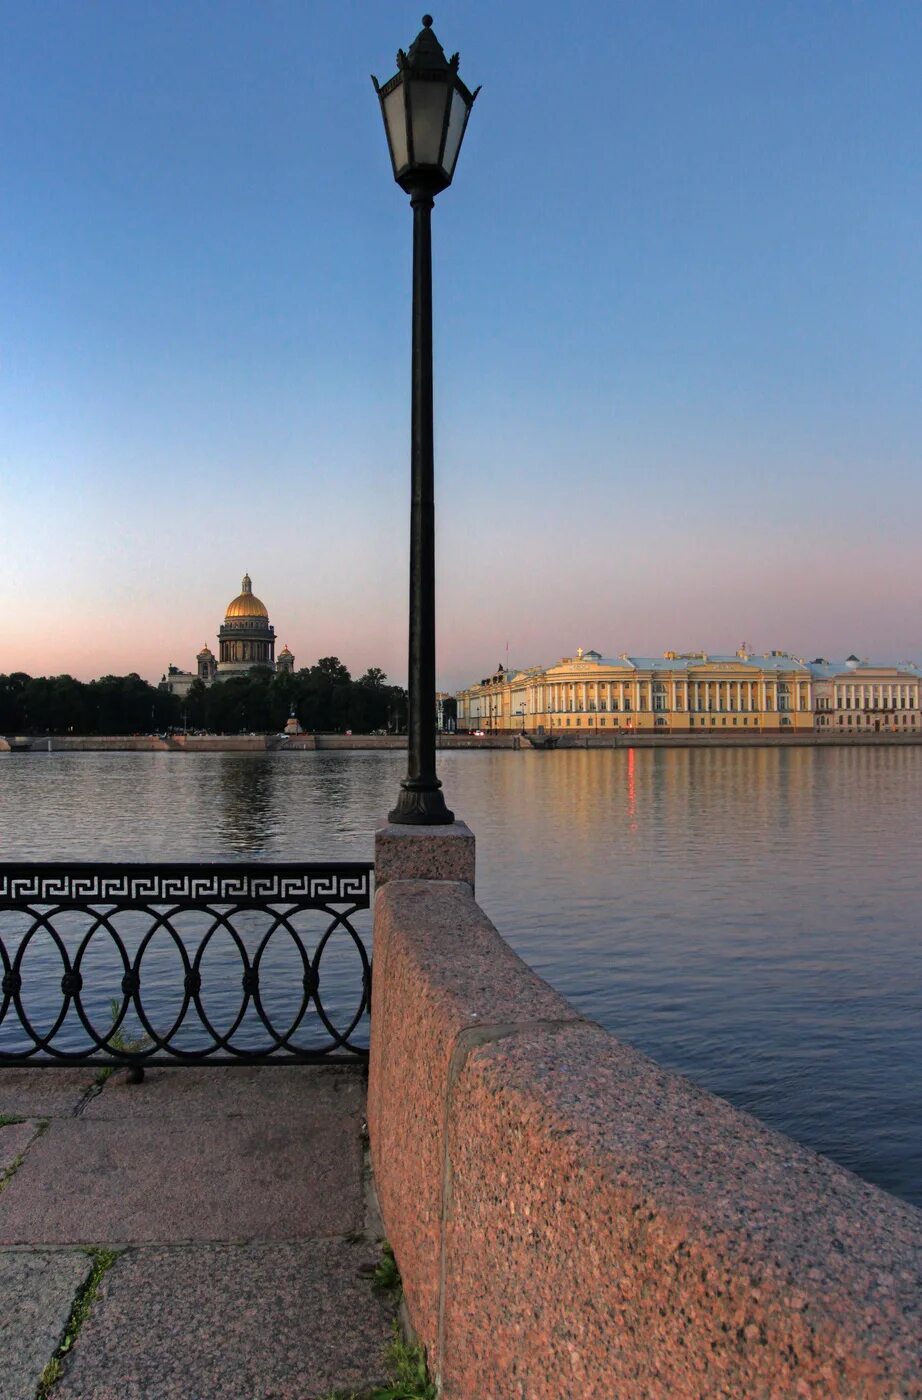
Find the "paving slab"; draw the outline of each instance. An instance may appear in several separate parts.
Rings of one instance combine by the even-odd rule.
[[[0,1400],[34,1400],[40,1374],[60,1343],[76,1292],[91,1270],[91,1260],[84,1252],[48,1252],[0,1252],[0,1384]]]
[[[81,1116],[94,1119],[141,1117],[168,1119],[208,1118],[265,1113],[289,1114],[318,1111],[321,1104],[335,1105],[337,1114],[354,1114],[359,1124],[364,1116],[366,1081],[364,1066],[312,1066],[265,1068],[148,1069],[141,1084],[128,1083],[126,1074],[120,1071],[108,1078],[101,1092],[88,1101]]]
[[[23,1121],[17,1123],[0,1126],[0,1179],[12,1168],[26,1151],[39,1129],[39,1121]]]
[[[137,1119],[91,1121],[84,1118],[52,1121],[0,1195],[0,1242],[35,1244],[167,1243],[205,1241],[293,1240],[350,1233],[360,1228],[363,1220],[362,1143],[353,1117],[338,1112],[335,1104],[319,1096],[313,1110],[281,1116],[218,1118],[207,1122]]]
[[[374,1262],[376,1252],[363,1244],[326,1241],[294,1245],[137,1250],[122,1255],[107,1273],[55,1392],[55,1400],[317,1400],[335,1390],[360,1390],[385,1381],[384,1351],[391,1334],[393,1304],[376,1296],[361,1268]]]
[[[0,1070],[0,1113],[12,1114],[28,1117],[60,1117],[71,1116],[94,1081],[94,1070],[36,1069],[14,1069],[3,1066]]]

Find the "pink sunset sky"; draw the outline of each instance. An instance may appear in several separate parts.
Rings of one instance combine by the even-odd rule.
[[[582,6],[579,25],[559,6],[474,0],[436,15],[436,30],[472,85],[483,82],[454,183],[434,211],[439,687],[456,690],[505,662],[546,665],[582,646],[607,654],[779,647],[801,656],[921,659],[922,357],[920,11],[910,7]],[[15,7],[6,12],[1,297],[4,313],[0,390],[0,670],[85,677],[134,670],[152,680],[211,644],[245,570],[300,666],[334,653],[356,674],[374,664],[406,682],[410,212],[391,178],[369,70],[388,77],[395,47],[413,39],[420,16],[408,6],[226,4],[219,27],[208,4]]]

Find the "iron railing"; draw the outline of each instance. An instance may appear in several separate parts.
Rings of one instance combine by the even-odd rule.
[[[0,1066],[131,1066],[138,1078],[145,1066],[297,1064],[364,1059],[372,974],[369,953],[353,917],[371,906],[370,862],[316,864],[150,864],[42,863],[0,864]]]

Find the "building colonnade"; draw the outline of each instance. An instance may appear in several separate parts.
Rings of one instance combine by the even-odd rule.
[[[661,658],[620,657],[607,660],[598,653],[580,651],[551,667],[514,672],[502,668],[458,695],[458,728],[486,731],[654,729],[753,728],[760,730],[811,730],[832,722],[847,729],[850,715],[858,727],[860,713],[884,727],[895,727],[890,718],[897,714],[900,728],[912,729],[920,723],[920,671],[916,666],[882,667],[849,658],[847,663],[805,662],[777,650],[759,657],[743,649],[734,656],[667,653]]]

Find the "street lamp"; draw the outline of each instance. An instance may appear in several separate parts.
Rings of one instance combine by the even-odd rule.
[[[433,427],[431,217],[435,196],[451,183],[467,121],[479,88],[472,94],[458,77],[458,54],[447,60],[431,28],[432,17],[423,15],[423,28],[408,51],[397,52],[398,73],[382,86],[372,77],[380,101],[395,180],[410,197],[414,223],[413,258],[410,577],[408,695],[408,771],[389,821],[402,824],[439,825],[451,823],[455,816],[446,806],[436,772]]]

